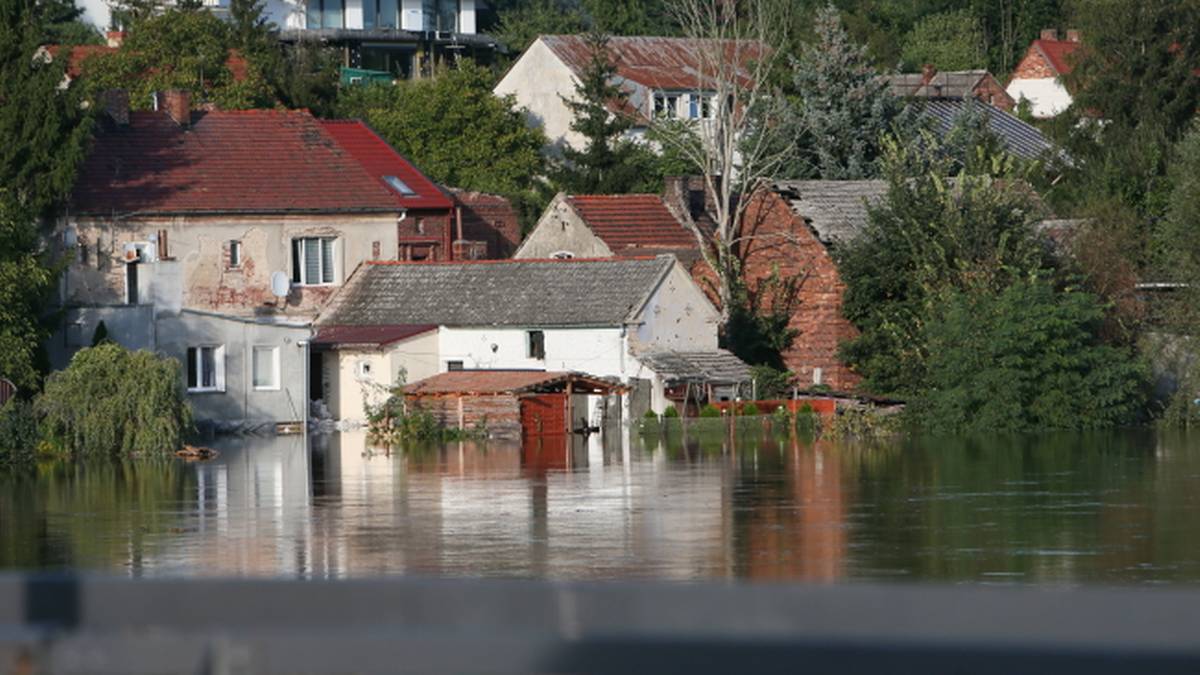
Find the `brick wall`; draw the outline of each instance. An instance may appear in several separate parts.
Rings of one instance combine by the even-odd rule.
[[[989,74],[982,78],[980,82],[973,91],[974,95],[979,99],[1005,111],[1010,112],[1015,108],[1016,103],[994,76]]]
[[[503,197],[479,192],[455,191],[454,196],[456,203],[462,210],[463,231],[464,239],[485,242],[488,246],[486,256],[490,259],[502,259],[511,257],[521,240],[519,218],[511,203]]]
[[[1058,75],[1048,60],[1036,45],[1031,45],[1027,53],[1014,70],[1013,79],[1041,79],[1056,78]]]
[[[470,429],[482,424],[486,426],[489,436],[493,438],[521,438],[520,404],[518,398],[512,394],[496,394],[494,395],[469,395],[463,397],[463,417],[465,428]],[[426,396],[420,397],[410,396],[408,400],[410,405],[433,414],[440,424],[448,428],[458,428],[458,396]]]

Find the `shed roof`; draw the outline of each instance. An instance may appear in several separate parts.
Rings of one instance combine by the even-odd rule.
[[[697,247],[697,239],[676,217],[666,206],[661,196],[653,194],[629,194],[625,195],[578,195],[566,197],[568,201],[596,236],[600,238],[616,255],[637,255],[641,249],[692,249]]]
[[[671,255],[652,258],[630,258],[559,260],[510,260],[437,263],[366,262],[350,281],[333,300],[321,325],[389,325],[426,323],[458,327],[481,326],[622,326],[633,319],[676,263]]]
[[[870,207],[880,202],[887,195],[888,185],[884,180],[851,180],[845,181],[809,180],[805,181],[779,181],[774,184],[773,189],[790,202],[793,212],[804,218],[817,234],[818,238],[825,244],[844,243],[854,238],[864,229],[868,222]]]
[[[315,345],[336,348],[365,345],[381,347],[406,339],[437,330],[437,326],[432,324],[418,324],[414,325],[352,326],[326,325],[321,327],[311,342]]]
[[[521,393],[565,386],[568,382],[580,384],[584,390],[605,392],[621,388],[619,384],[578,373],[516,370],[465,370],[441,373],[406,386],[405,393],[413,396],[498,394],[503,393]]]
[[[982,108],[987,116],[989,129],[1002,141],[1009,152],[1024,159],[1034,159],[1043,156],[1053,149],[1052,145],[1038,129],[1006,111],[973,98],[960,99],[932,99],[925,103],[923,113],[934,120],[939,134],[944,135],[950,131],[956,119],[967,106],[977,106]]]
[[[397,199],[305,111],[256,110],[252,111],[193,111],[189,128],[181,127],[163,112],[132,112],[129,125],[106,125],[99,130],[78,177],[72,196],[72,211],[87,214],[136,213],[149,214],[398,212]]]
[[[711,76],[705,72],[703,54],[713,46],[714,41],[691,38],[675,37],[614,36],[609,39],[608,48],[619,77],[652,89],[671,90],[715,89]],[[578,76],[585,71],[592,54],[585,35],[543,35],[538,38],[565,64]],[[745,41],[739,46],[735,41],[723,41],[727,50],[739,48],[745,51],[748,60],[764,52],[765,48],[760,42]],[[752,74],[747,68],[738,73],[744,87],[753,83]]]
[[[356,120],[321,120],[324,129],[328,133],[395,197],[399,205],[405,208],[452,209],[452,201],[439,187],[363,122]],[[402,194],[385,180],[388,175],[397,178],[413,191],[411,195]]]
[[[749,366],[735,355],[723,349],[688,352],[674,351],[655,351],[638,356],[642,363],[662,377],[671,385],[687,383],[736,384],[752,380]]]

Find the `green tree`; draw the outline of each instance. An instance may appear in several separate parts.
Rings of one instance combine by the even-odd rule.
[[[952,71],[982,68],[986,65],[986,47],[982,27],[978,19],[967,9],[929,15],[918,22],[903,40],[902,63],[905,70],[918,71],[924,64],[932,64],[940,70]]]
[[[529,0],[514,5],[501,13],[499,23],[494,32],[496,36],[508,49],[511,54],[519,55],[540,35],[573,34],[587,30],[587,20],[575,4],[557,0]]]
[[[58,450],[76,456],[128,457],[170,453],[179,449],[192,426],[191,411],[183,391],[183,381],[179,361],[145,351],[131,351],[111,342],[79,350],[66,369],[52,374],[46,380],[44,392],[36,403],[45,437]]]
[[[512,99],[492,95],[492,77],[489,72],[465,59],[457,69],[440,72],[436,78],[401,82],[394,86],[379,84],[346,88],[340,93],[336,109],[338,117],[364,119],[394,147],[434,180],[446,185],[519,197],[531,195],[544,168],[541,151],[546,141],[540,130],[528,128],[522,112],[515,110]]]
[[[1088,293],[1056,288],[1050,280],[1022,278],[997,292],[990,289],[950,289],[937,300],[934,312],[924,329],[928,350],[925,383],[912,402],[911,412],[924,430],[943,432],[1012,431],[1109,427],[1133,422],[1142,410],[1146,376],[1129,349],[1107,345],[1097,338],[1106,311],[1098,299]]]
[[[646,170],[654,166],[654,153],[624,136],[634,123],[625,111],[627,96],[620,86],[613,83],[617,71],[608,48],[609,37],[600,33],[589,33],[586,39],[591,53],[587,67],[582,72],[573,97],[561,97],[573,116],[570,128],[584,138],[583,150],[567,145],[562,148],[562,163],[553,174],[554,181],[565,191],[578,194],[617,194],[643,189],[648,182],[661,182],[661,176],[648,176]]]
[[[833,5],[828,5],[817,13],[815,24],[818,40],[806,47],[800,59],[793,61],[793,89],[796,110],[788,124],[791,133],[785,136],[795,139],[799,147],[794,159],[781,168],[780,174],[793,178],[854,179],[872,177],[879,175],[880,139],[898,121],[904,109],[903,104],[891,94],[871,64],[863,47],[853,43],[842,24],[838,11]]]

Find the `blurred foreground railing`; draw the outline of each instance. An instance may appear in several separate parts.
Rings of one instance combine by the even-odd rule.
[[[548,582],[405,579],[337,582],[130,580],[95,577],[0,576],[0,673],[262,673],[503,672],[880,673],[1200,673],[1200,591],[1161,589],[1077,590],[1062,589],[848,585],[841,586],[614,583],[561,584]]]

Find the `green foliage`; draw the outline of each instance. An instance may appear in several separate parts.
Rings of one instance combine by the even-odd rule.
[[[740,409],[740,414],[746,416],[756,416],[762,414],[762,412],[756,403],[752,402],[747,402]]]
[[[432,179],[449,186],[495,193],[510,197],[529,198],[535,193],[537,177],[543,173],[542,149],[546,140],[540,130],[528,128],[521,112],[514,109],[512,99],[492,95],[493,78],[489,72],[466,59],[458,68],[441,72],[436,78],[402,82],[394,86],[383,84],[347,88],[341,91],[336,108],[338,117],[363,119]]]
[[[46,380],[44,392],[37,403],[46,439],[58,450],[76,457],[87,456],[122,457],[166,454],[178,450],[192,427],[191,409],[184,397],[180,364],[174,359],[162,357],[146,351],[129,351],[112,342],[79,351],[65,370],[51,374]]]
[[[679,31],[670,18],[666,0],[583,0],[576,2],[569,0],[516,0],[499,3],[499,24],[492,32],[514,55],[522,52],[540,35],[576,34],[591,31],[600,31],[612,35],[630,36],[641,35],[675,35]]]
[[[668,405],[663,414],[663,418],[679,418],[680,416],[678,409],[673,405]]]
[[[252,28],[243,23],[236,26],[240,32],[236,37],[231,31],[231,25],[205,10],[188,10],[175,7],[168,9],[132,24],[122,48],[113,53],[94,56],[88,60],[86,82],[93,93],[114,88],[129,90],[133,109],[151,108],[153,92],[171,89],[184,89],[193,92],[198,101],[209,100],[222,109],[241,109],[272,106],[274,102],[273,92],[256,63],[250,60],[245,79],[238,81],[227,64],[231,49],[242,46],[239,40],[251,40]],[[263,42],[259,39],[250,46],[260,54]]]
[[[300,39],[290,43],[279,43],[277,51],[273,54],[262,58],[264,72],[281,104],[290,109],[305,108],[319,116],[326,117],[333,115],[337,99],[341,58],[337,49],[314,39]]]
[[[40,345],[50,335],[42,318],[47,296],[54,290],[56,274],[44,264],[40,256],[36,220],[30,208],[22,208],[0,190],[0,376],[6,377],[24,391],[37,390],[41,377]]]
[[[982,289],[947,291],[925,328],[928,347],[925,389],[912,401],[911,412],[923,429],[942,432],[1009,431],[1110,427],[1134,421],[1142,408],[1145,374],[1128,349],[1102,344],[1096,337],[1104,313],[1103,307],[1092,294],[1058,289],[1043,279],[1018,280],[997,293]]]
[[[957,162],[946,154],[930,134],[923,134],[921,144],[903,144],[893,139],[885,143],[888,194],[882,205],[872,210],[865,232],[838,253],[841,276],[847,285],[843,312],[860,329],[860,336],[842,347],[843,357],[865,378],[864,387],[879,393],[903,396],[914,393],[923,380],[924,363],[928,355],[923,328],[941,291],[947,288],[982,288],[999,290],[1015,280],[1042,273],[1049,265],[1047,249],[1032,228],[1037,214],[1026,186],[989,175],[970,175],[960,172],[954,180],[947,179]],[[1007,162],[980,162],[980,166],[1004,168]]]
[[[654,173],[655,156],[647,147],[623,137],[632,126],[632,119],[624,114],[614,114],[609,107],[623,109],[627,101],[626,92],[613,82],[617,71],[608,48],[608,35],[592,32],[585,38],[591,55],[572,97],[561,97],[572,114],[571,130],[581,135],[585,141],[582,151],[567,145],[562,148],[562,161],[552,177],[561,190],[574,194],[615,194],[660,189],[662,176],[647,175]],[[647,187],[647,177],[653,185]]]
[[[499,24],[494,32],[495,36],[514,54],[522,53],[539,35],[574,34],[587,30],[586,20],[576,5],[566,3],[561,0],[530,0],[518,3],[502,12]]]
[[[941,71],[978,69],[986,66],[986,46],[982,26],[977,17],[968,10],[964,9],[929,15],[921,19],[905,37],[902,52],[902,65],[905,70],[919,72],[924,64],[931,64]]]
[[[1176,147],[1176,158],[1169,170],[1170,183],[1173,187],[1167,203],[1166,217],[1154,233],[1155,279],[1183,282],[1191,285],[1180,294],[1181,305],[1180,310],[1187,313],[1172,322],[1189,330],[1200,327],[1200,314],[1196,313],[1196,291],[1191,288],[1200,282],[1200,213],[1196,210],[1200,200],[1200,123],[1195,123]]]
[[[770,369],[780,370],[784,368],[783,355],[798,333],[789,326],[791,318],[790,303],[774,304],[770,310],[752,307],[741,289],[735,293],[736,303],[731,310],[723,335],[725,346],[746,363],[764,366]]]
[[[702,407],[699,412],[699,417],[704,418],[718,418],[722,417],[722,412],[720,408],[710,403]]]
[[[31,404],[23,399],[14,398],[0,408],[0,468],[27,467],[33,464],[40,439],[36,415]]]
[[[652,410],[647,410],[645,414],[643,415],[643,419],[649,422],[656,422],[659,420],[659,416]]]
[[[835,180],[869,178],[879,175],[880,139],[902,116],[904,105],[891,94],[868,59],[865,48],[852,42],[842,24],[837,10],[830,5],[818,11],[815,21],[817,40],[805,47],[801,58],[793,61],[793,97],[795,110],[786,123],[784,137],[794,139],[799,146],[794,158],[783,166],[778,173],[790,178],[818,178]]]
[[[757,396],[760,400],[783,399],[790,397],[792,387],[791,382],[794,376],[792,372],[762,365],[751,366],[751,375],[755,382]]]

